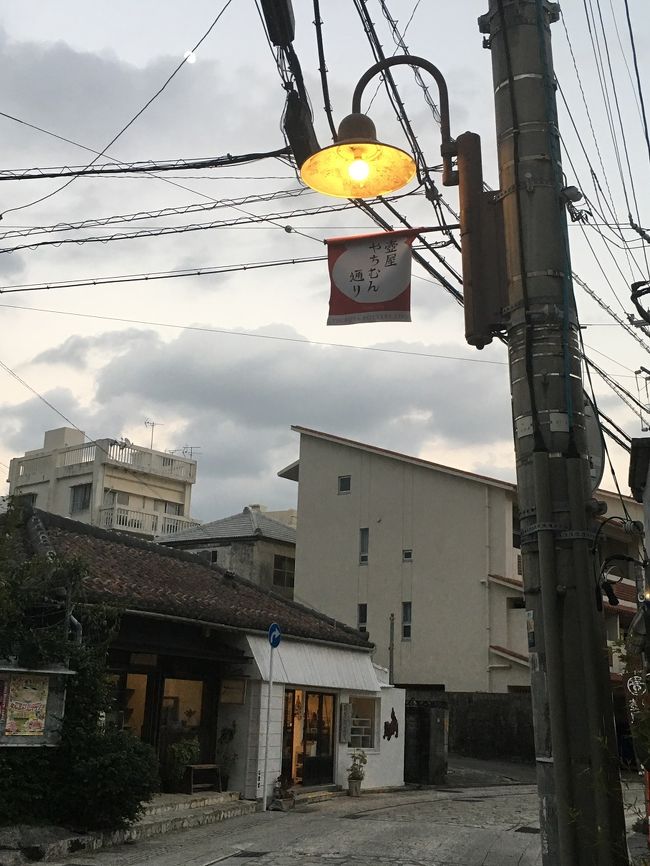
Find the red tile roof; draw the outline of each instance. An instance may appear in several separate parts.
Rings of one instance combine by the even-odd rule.
[[[225,627],[266,632],[272,622],[277,622],[286,635],[368,648],[373,646],[358,631],[297,603],[282,598],[218,566],[204,563],[197,556],[115,532],[103,530],[47,513],[35,510],[31,521],[41,521],[52,549],[63,557],[80,557],[88,566],[88,575],[84,580],[85,595],[90,602],[106,602],[130,609],[194,619]],[[47,539],[40,538],[40,543],[47,545]]]

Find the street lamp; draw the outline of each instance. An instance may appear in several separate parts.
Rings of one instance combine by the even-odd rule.
[[[416,165],[411,155],[399,148],[378,141],[375,126],[371,119],[361,112],[361,98],[366,85],[377,74],[397,65],[420,67],[431,73],[438,84],[442,133],[443,185],[457,185],[458,177],[452,166],[452,157],[457,152],[449,131],[449,108],[446,82],[439,70],[426,59],[414,56],[396,56],[376,63],[361,77],[354,91],[352,102],[352,113],[342,120],[335,143],[316,152],[303,163],[300,172],[302,180],[314,190],[331,196],[347,198],[372,198],[394,192],[409,183],[416,174]]]

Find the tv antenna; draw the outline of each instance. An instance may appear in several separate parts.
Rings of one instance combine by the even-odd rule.
[[[164,426],[163,422],[157,422],[152,419],[147,418],[144,422],[145,426],[146,427],[151,429],[151,433],[150,448],[153,452],[154,436],[155,427],[160,426]]]

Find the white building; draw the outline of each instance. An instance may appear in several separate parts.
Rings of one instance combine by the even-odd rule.
[[[191,490],[196,478],[196,461],[133,445],[126,440],[103,439],[87,443],[84,434],[76,429],[65,427],[45,432],[43,448],[26,452],[24,456],[11,459],[8,478],[10,495],[26,496],[33,505],[43,510],[93,525],[149,537],[163,533],[167,534],[199,524],[190,515]]]
[[[278,474],[299,483],[295,586],[295,597],[338,619],[367,631],[377,648],[374,661],[393,669],[393,682],[408,689],[407,697],[421,690],[472,693],[503,693],[529,690],[529,664],[515,485],[310,429],[293,427],[300,435],[300,458]],[[617,608],[605,604],[608,639],[614,640],[636,610],[634,583],[627,579],[615,587],[621,602]],[[635,552],[637,543],[613,522],[605,523],[600,534],[601,556]],[[622,515],[621,501],[613,494],[598,490],[596,496],[608,504],[607,516]],[[632,519],[642,519],[641,507],[629,497],[623,497]],[[394,614],[393,654],[390,650],[391,618]]]

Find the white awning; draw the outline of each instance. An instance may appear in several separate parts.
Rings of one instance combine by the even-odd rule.
[[[326,646],[298,640],[284,639],[275,651],[273,676],[274,682],[285,683],[300,686],[343,689],[357,691],[378,692],[381,687],[372,663],[370,654],[366,651]],[[266,637],[247,635],[247,640],[263,681],[269,680],[270,646]]]

